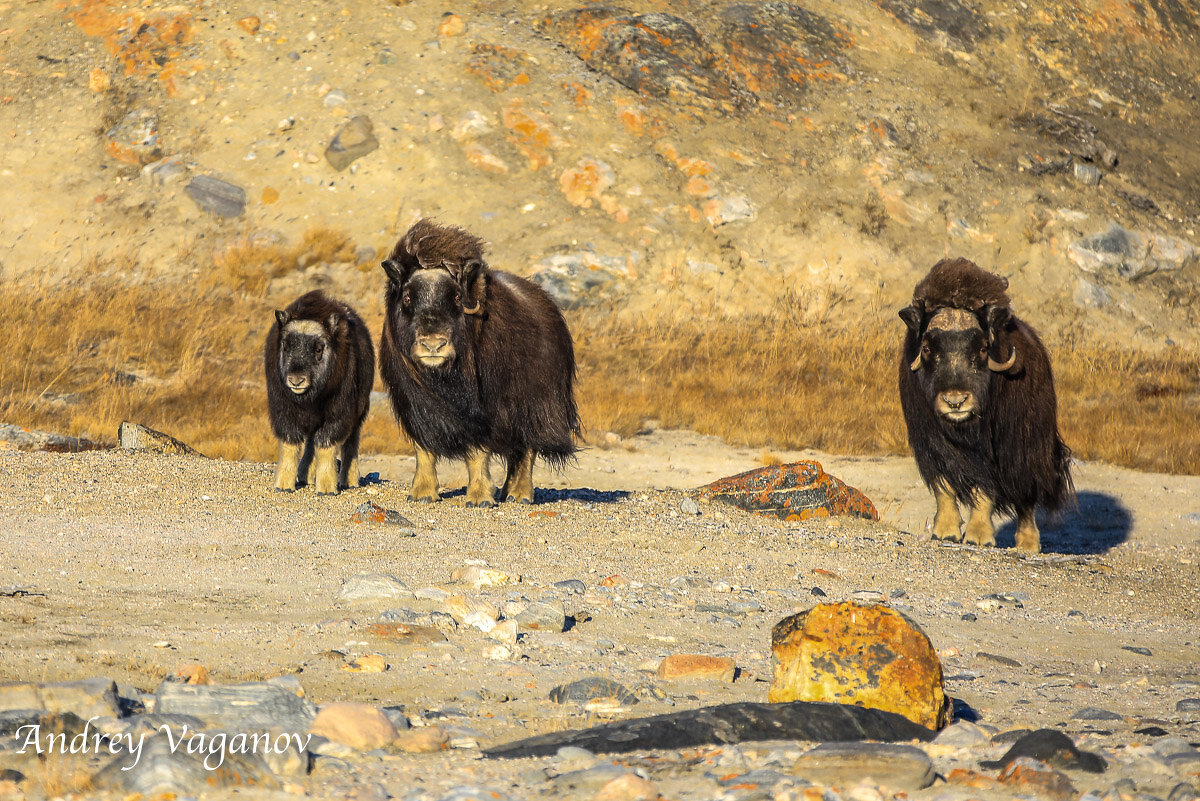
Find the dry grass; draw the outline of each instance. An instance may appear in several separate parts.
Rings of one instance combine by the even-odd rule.
[[[119,422],[128,418],[170,433],[213,457],[271,461],[275,446],[266,422],[260,350],[275,306],[254,287],[189,289],[176,285],[125,285],[96,274],[80,285],[43,289],[0,284],[0,304],[12,358],[0,361],[0,421],[113,443]],[[647,322],[633,327],[601,312],[571,315],[579,355],[581,404],[588,440],[601,445],[610,430],[628,438],[652,417],[666,427],[687,427],[741,445],[768,448],[815,448],[833,452],[903,454],[907,448],[894,385],[898,326],[861,326],[849,331],[779,319],[676,324]],[[1164,472],[1200,473],[1200,358],[1175,349],[1152,354],[1050,342],[1057,374],[1064,437],[1080,457]],[[408,452],[386,405],[375,405],[364,432],[363,452]],[[377,334],[381,310],[364,303],[361,312]],[[764,449],[763,463],[778,458]]]
[[[352,262],[355,258],[355,244],[345,232],[333,229],[317,228],[308,230],[296,245],[285,245],[259,235],[245,236],[213,254],[215,270],[212,274],[214,285],[222,285],[258,296],[262,296],[271,280],[308,265],[323,262],[329,263]]]

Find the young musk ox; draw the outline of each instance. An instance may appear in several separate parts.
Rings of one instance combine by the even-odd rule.
[[[304,484],[310,463],[314,467],[316,492],[329,495],[358,484],[358,450],[362,424],[368,412],[375,365],[373,346],[366,326],[352,308],[316,290],[299,297],[284,310],[275,312],[276,320],[268,333],[264,355],[269,417],[272,429],[280,444],[275,486],[276,491],[291,491]]]
[[[483,258],[483,241],[464,230],[423,219],[413,225],[382,264],[387,276],[385,320],[380,345],[380,369],[399,424],[415,444],[417,464],[410,497],[422,501],[438,501],[437,458],[465,459],[468,472],[466,506],[492,506],[495,492],[489,473],[490,456],[496,453],[507,462],[507,474],[499,498],[530,504],[534,499],[532,468],[535,457],[559,466],[574,455],[580,430],[573,388],[575,369],[572,339],[564,319],[551,298],[539,286],[509,273],[490,269]]]
[[[1034,509],[1059,510],[1073,495],[1073,485],[1069,470],[1070,452],[1058,433],[1055,390],[1048,353],[1033,329],[1011,313],[1006,279],[985,271],[965,258],[940,260],[914,290],[913,304],[898,312],[907,326],[899,372],[899,392],[910,444],[923,480],[935,495],[937,506],[932,535],[938,539],[963,541],[958,500],[972,509],[965,533],[967,543],[995,545],[992,512],[1017,515],[1016,546],[1020,550],[1040,551],[1040,537]]]

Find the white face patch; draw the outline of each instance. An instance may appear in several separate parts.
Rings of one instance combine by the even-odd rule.
[[[283,333],[295,333],[303,335],[312,336],[326,337],[326,332],[324,327],[320,322],[312,320],[295,320],[289,322],[285,327]]]
[[[961,331],[974,328],[982,330],[978,318],[970,312],[961,309],[951,308],[942,308],[935,313],[927,326],[927,330]]]

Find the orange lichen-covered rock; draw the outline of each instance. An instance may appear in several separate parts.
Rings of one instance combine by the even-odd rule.
[[[833,515],[848,515],[878,521],[878,514],[873,504],[863,493],[826,473],[817,461],[802,461],[760,468],[721,479],[699,489],[700,499],[718,500],[752,512],[776,516],[788,520],[802,520]]]
[[[768,696],[770,702],[809,701],[848,704],[894,712],[930,729],[938,729],[946,725],[949,702],[944,691],[942,667],[930,640],[914,622],[898,612],[885,606],[848,603],[819,604],[812,609],[783,619],[772,630],[774,677]]]
[[[530,83],[530,74],[537,67],[536,63],[528,53],[500,45],[481,43],[472,47],[472,54],[468,61],[467,70],[478,78],[490,89],[495,92],[499,92]]]

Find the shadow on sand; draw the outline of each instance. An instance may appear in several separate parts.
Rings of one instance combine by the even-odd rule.
[[[1128,509],[1114,496],[1103,492],[1079,491],[1076,506],[1069,507],[1055,517],[1040,520],[1042,552],[1075,555],[1102,554],[1128,540],[1132,531],[1133,519]],[[997,547],[1015,547],[1015,521],[1007,521],[997,529]]]
[[[633,493],[623,490],[604,491],[587,488],[566,488],[562,489],[540,488],[535,488],[535,494],[534,505],[538,505],[566,501],[577,501],[585,503],[614,503],[628,498]],[[440,496],[444,499],[456,498],[465,495],[465,487],[440,492]]]

